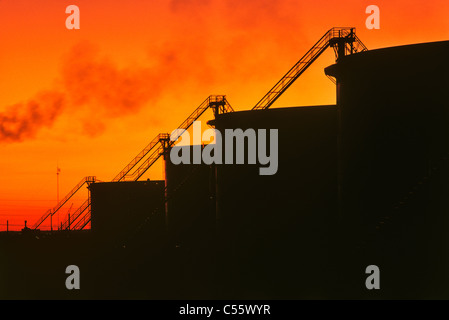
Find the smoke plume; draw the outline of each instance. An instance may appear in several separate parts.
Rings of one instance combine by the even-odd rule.
[[[0,108],[0,143],[18,142],[35,138],[42,128],[52,128],[61,116],[66,115],[85,135],[94,136],[102,133],[110,119],[118,119],[138,112],[144,107],[155,105],[162,95],[178,96],[201,89],[204,95],[215,93],[216,86],[229,88],[232,83],[255,82],[265,78],[273,79],[272,70],[283,62],[278,57],[285,57],[285,52],[291,52],[295,58],[298,52],[297,41],[291,41],[290,33],[297,35],[300,28],[296,13],[299,5],[294,1],[250,0],[246,1],[230,0],[171,0],[168,4],[168,16],[160,27],[164,32],[153,32],[148,52],[148,64],[152,67],[133,66],[124,68],[102,56],[96,48],[88,43],[81,43],[71,49],[62,62],[59,76],[54,87],[26,101]]]
[[[141,68],[127,68],[121,69],[111,62],[100,56],[93,46],[85,43],[75,46],[64,60],[58,87],[38,94],[31,100],[6,107],[4,111],[0,113],[0,142],[18,142],[35,137],[39,130],[45,127],[51,127],[61,114],[67,113],[77,121],[85,134],[92,136],[98,135],[105,130],[105,120],[121,117],[138,111],[149,101],[158,97],[160,91],[148,84],[154,81],[154,76],[149,69]]]
[[[65,106],[65,97],[63,93],[49,91],[38,94],[35,98],[27,102],[8,106],[4,112],[0,113],[0,142],[8,142],[21,141],[25,139],[33,138],[42,127],[49,127],[53,124],[55,120],[62,112]]]

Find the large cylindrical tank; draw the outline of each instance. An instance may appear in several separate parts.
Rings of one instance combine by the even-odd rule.
[[[267,298],[282,297],[316,297],[320,294],[325,276],[324,269],[326,264],[328,237],[328,230],[337,216],[336,133],[336,106],[313,106],[237,112],[219,115],[214,124],[223,137],[223,144],[228,143],[224,130],[235,129],[252,130],[267,129],[266,141],[270,141],[269,129],[275,129],[278,133],[277,172],[272,175],[260,175],[259,169],[267,165],[258,164],[248,164],[248,143],[245,144],[245,164],[223,164],[217,166],[217,218],[222,251],[220,266],[224,281],[224,291],[233,297],[263,297]]]
[[[168,153],[165,158],[166,196],[166,216],[167,226],[173,240],[178,246],[202,243],[209,243],[209,236],[214,233],[215,225],[214,184],[214,168],[203,163],[193,164],[193,155],[195,151],[201,153],[202,145],[174,147],[168,152],[179,154],[187,154],[189,159],[188,163],[174,163]]]
[[[92,230],[97,237],[102,239],[121,243],[125,242],[139,230],[147,218],[152,221],[146,224],[152,227],[146,231],[152,235],[159,234],[165,231],[164,218],[164,181],[127,181],[125,182],[106,182],[94,183],[90,185],[91,199],[91,212]]]
[[[355,275],[369,264],[377,264],[385,271],[383,294],[388,293],[389,297],[416,298],[449,293],[436,283],[447,283],[448,255],[444,253],[448,248],[448,184],[449,180],[447,156],[449,151],[449,41],[444,41],[372,50],[344,57],[336,64],[326,68],[326,73],[337,78],[337,101],[339,124],[339,160],[340,210],[345,224],[349,243],[355,247],[363,244],[357,260],[347,259],[350,272]],[[363,282],[366,276],[359,272],[354,287]]]
[[[171,278],[175,279],[176,289],[176,296],[192,298],[207,298],[214,297],[215,292],[214,288],[215,284],[214,274],[215,232],[214,167],[203,163],[193,164],[193,155],[195,151],[201,153],[202,145],[173,147],[165,157],[166,195],[166,220],[171,244],[174,250],[175,258],[174,267],[177,274],[172,274]],[[189,163],[173,163],[170,152],[178,154],[189,154]]]

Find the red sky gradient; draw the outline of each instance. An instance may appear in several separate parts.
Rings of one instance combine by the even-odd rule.
[[[172,132],[209,94],[225,94],[235,110],[250,109],[327,30],[334,26],[355,26],[359,37],[369,49],[414,43],[449,40],[449,2],[445,0],[372,1],[358,0],[276,0],[158,0],[154,1],[54,0],[0,0],[0,125],[8,122],[8,134],[0,132],[0,230],[5,230],[3,224],[22,225],[26,218],[31,225],[49,208],[56,204],[56,166],[61,167],[60,182],[61,199],[83,176],[94,175],[104,181],[110,181],[158,132]],[[334,62],[333,51],[329,50],[277,101],[276,106],[293,106],[335,103],[335,88],[322,69]],[[65,8],[72,4],[78,5],[81,13],[81,30],[68,30],[65,26]],[[372,4],[378,5],[381,13],[381,30],[368,30],[365,26],[365,8]],[[155,179],[164,178],[160,164],[143,177]]]

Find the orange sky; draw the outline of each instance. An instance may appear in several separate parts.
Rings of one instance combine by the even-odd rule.
[[[358,0],[244,0],[157,0],[153,1],[55,0],[0,0],[0,121],[15,119],[12,135],[0,136],[0,231],[8,218],[11,224],[22,224],[26,218],[31,224],[56,202],[56,165],[61,167],[60,184],[61,199],[83,176],[94,175],[104,181],[111,180],[158,132],[172,132],[209,94],[226,94],[234,110],[250,109],[328,29],[334,26],[355,26],[361,40],[371,49],[389,46],[449,39],[449,2],[445,0],[372,1]],[[277,101],[276,106],[292,106],[335,103],[335,87],[324,75],[323,68],[333,63],[333,54],[330,49]],[[81,30],[67,30],[65,26],[65,8],[72,3],[78,5],[81,12]],[[365,8],[372,4],[379,5],[381,12],[381,30],[365,29]],[[160,164],[143,177],[163,178],[162,165]]]

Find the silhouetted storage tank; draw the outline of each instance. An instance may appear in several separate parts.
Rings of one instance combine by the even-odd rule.
[[[164,195],[165,181],[134,181],[132,182],[118,182],[94,183],[90,185],[91,199],[91,226],[92,230],[96,236],[121,242],[137,232],[137,228],[143,225],[147,217],[152,219],[144,225],[150,226],[148,233],[159,234],[165,230],[164,207]]]
[[[326,68],[326,73],[337,78],[337,102],[340,128],[339,147],[339,163],[341,212],[350,231],[345,234],[352,238],[354,246],[362,239],[367,241],[363,254],[366,258],[352,264],[351,273],[355,274],[370,264],[381,264],[385,271],[383,293],[395,297],[427,297],[430,289],[435,297],[444,292],[442,286],[447,284],[448,255],[444,252],[448,250],[449,174],[448,167],[449,137],[449,41],[443,41],[373,50],[345,57],[336,64]],[[363,283],[364,275],[360,274],[355,283]],[[368,239],[364,234],[372,234]]]
[[[190,159],[188,164],[184,163],[174,164],[169,156],[166,157],[165,170],[167,188],[166,193],[167,200],[166,205],[166,218],[168,229],[172,238],[179,245],[190,245],[194,243],[209,243],[211,235],[215,232],[215,215],[214,190],[214,167],[202,163],[198,164],[193,164],[193,155],[195,151],[201,155],[202,145],[173,147],[171,152],[179,155],[184,154]]]
[[[176,252],[176,265],[179,270],[176,282],[178,295],[190,297],[210,297],[215,295],[215,275],[214,255],[216,250],[215,243],[215,213],[214,182],[215,170],[214,166],[203,164],[193,164],[193,152],[201,152],[203,145],[173,147],[171,151],[177,154],[190,154],[190,164],[174,164],[170,157],[166,157],[165,167],[166,171],[166,218],[169,235]]]
[[[219,115],[215,122],[215,126],[221,133],[226,144],[225,129],[267,129],[267,141],[269,141],[269,129],[278,129],[278,171],[273,175],[259,175],[261,164],[225,164],[217,166],[217,217],[223,252],[220,266],[224,275],[224,290],[234,297],[293,297],[316,296],[323,288],[323,271],[326,264],[328,233],[330,226],[337,217],[336,132],[337,127],[335,106],[301,107],[237,112]],[[245,150],[245,159],[249,156]]]

